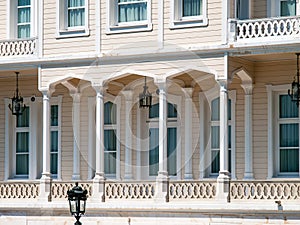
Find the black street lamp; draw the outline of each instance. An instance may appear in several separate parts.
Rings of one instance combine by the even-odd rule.
[[[293,82],[292,81],[291,89],[288,90],[288,94],[293,102],[296,102],[296,105],[299,106],[300,98],[300,86],[299,69],[299,57],[300,53],[296,53],[297,59],[297,70],[296,75]]]
[[[145,78],[145,85],[143,87],[143,91],[144,92],[140,93],[139,98],[139,107],[142,108],[151,108],[152,102],[152,96],[150,92],[148,91],[148,87],[146,83],[146,75]]]
[[[76,186],[72,188],[73,189],[67,191],[68,198],[70,210],[71,213],[76,219],[75,225],[81,225],[81,223],[79,220],[82,215],[84,215],[86,206],[87,194],[87,190],[83,190],[79,185],[78,187],[78,182],[75,183]]]
[[[19,91],[18,82],[18,78],[19,72],[15,72],[16,74],[16,90],[13,97],[11,99],[11,104],[9,104],[9,109],[11,110],[12,114],[17,116],[22,115],[26,107],[26,106],[23,102],[23,98],[20,94]]]

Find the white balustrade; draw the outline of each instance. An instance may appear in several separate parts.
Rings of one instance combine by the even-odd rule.
[[[67,198],[67,191],[72,189],[75,185],[75,183],[73,182],[63,182],[53,181],[51,185],[51,196],[52,200],[66,200]],[[87,190],[87,197],[91,196],[92,188],[92,182],[79,182],[79,186],[82,187],[83,190]]]
[[[251,200],[291,200],[300,199],[300,181],[289,181],[291,182],[283,181],[232,181],[230,185],[230,196],[231,200],[244,200],[248,199]]]
[[[151,199],[154,197],[155,187],[155,183],[147,183],[119,182],[113,183],[115,182],[108,182],[106,183],[105,184],[105,199]]]
[[[0,183],[0,199],[35,199],[38,197],[39,193],[39,183],[35,182],[36,183],[24,183],[20,182],[12,183],[8,182],[6,183],[2,182],[4,183]]]
[[[9,40],[6,40],[0,41],[0,57],[15,56],[34,55],[37,53],[37,41],[36,37],[31,39]]]
[[[169,196],[170,200],[175,199],[181,200],[188,199],[214,199],[216,195],[216,182],[202,181],[189,181],[171,181],[169,185]]]
[[[266,18],[260,19],[238,20],[229,20],[229,26],[230,30],[229,35],[229,40],[239,42],[255,42],[263,39],[268,40],[272,39],[273,40],[292,39],[299,36],[300,32],[300,17],[288,17]]]

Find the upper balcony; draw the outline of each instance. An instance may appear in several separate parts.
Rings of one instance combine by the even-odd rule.
[[[245,44],[258,45],[262,43],[277,44],[282,44],[294,42],[300,42],[300,16],[291,16],[287,17],[277,17],[269,18],[251,19],[243,20],[229,19],[229,28],[228,37],[229,43],[241,45]]]
[[[6,57],[18,57],[18,56],[22,57],[33,56],[37,56],[37,38],[29,38],[27,39],[5,40],[0,41],[0,56],[1,58]]]

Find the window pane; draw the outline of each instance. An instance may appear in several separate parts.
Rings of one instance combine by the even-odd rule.
[[[293,102],[291,100],[290,96],[286,95],[280,95],[279,98],[279,117],[282,118],[297,118],[298,116],[298,109],[297,105]]]
[[[105,152],[104,157],[104,172],[107,174],[115,174],[116,172],[116,153],[114,152]]]
[[[85,24],[85,10],[83,9],[70,9],[68,12],[68,27],[84,26]]]
[[[202,15],[202,0],[183,0],[183,16],[197,16]]]
[[[280,147],[298,147],[299,145],[299,137],[298,124],[280,124]]]
[[[30,8],[28,7],[24,8],[19,8],[18,11],[18,23],[29,23],[30,21]]]
[[[149,118],[158,118],[159,116],[159,105],[158,103],[154,105],[152,105],[149,109]]]
[[[131,1],[121,1],[119,0],[118,9],[118,21],[121,22],[125,22],[140,21],[147,20],[147,2],[143,2],[135,1],[132,3],[129,2]]]
[[[17,123],[17,127],[29,127],[29,107],[25,107],[25,109],[23,113],[21,113],[23,114],[16,117]]]
[[[116,151],[116,137],[115,130],[104,130],[104,143],[105,151]]]
[[[298,172],[299,170],[299,150],[297,149],[281,149],[280,152],[280,172]]]
[[[175,128],[168,128],[167,131],[167,158],[168,156],[167,165],[169,175],[173,176],[177,175],[177,156],[176,152],[177,142],[177,129]]]
[[[168,118],[177,118],[177,105],[169,103],[168,104],[168,110],[167,108],[168,112]]]
[[[287,0],[285,1],[281,1],[280,4],[280,16],[295,16],[296,14],[296,0]]]
[[[220,166],[220,160],[219,151],[217,150],[213,150],[211,153],[211,158],[212,156],[211,160],[212,164],[211,162],[211,173],[218,173],[220,169],[219,164]]]
[[[214,99],[211,103],[211,120],[214,121],[219,121],[220,116],[219,115],[220,111],[219,106],[219,98]]]
[[[219,147],[220,135],[220,131],[219,126],[212,126],[211,129],[211,148],[216,149],[220,148]]]
[[[249,17],[249,0],[237,0],[237,18],[242,20],[243,19],[248,19]]]
[[[31,4],[30,1],[31,0],[18,0],[18,6],[26,6]]]
[[[51,126],[58,126],[58,105],[52,105],[51,108]]]
[[[168,106],[167,110],[168,118],[177,118],[177,106],[176,104],[168,103],[167,108]],[[149,118],[158,118],[159,116],[159,105],[158,103],[149,108]]]
[[[58,154],[56,153],[51,153],[50,164],[50,168],[51,166],[50,170],[51,174],[57,174],[58,168]]]
[[[117,108],[116,104],[115,104],[111,102],[108,102],[104,104],[104,124],[116,124],[116,117],[117,119],[116,112]]]
[[[231,149],[231,126],[228,126],[228,148]]]
[[[68,0],[68,7],[75,7],[84,6],[85,4],[85,0]]]
[[[58,152],[58,131],[51,131],[51,152]]]
[[[18,153],[25,152],[29,152],[29,132],[17,132],[16,135],[16,152]]]
[[[28,175],[29,173],[29,158],[28,154],[18,154],[20,155],[16,155],[16,175]]]
[[[159,161],[159,129],[157,128],[150,128],[149,131],[149,175],[151,176],[155,176],[158,174],[159,164],[158,165]]]

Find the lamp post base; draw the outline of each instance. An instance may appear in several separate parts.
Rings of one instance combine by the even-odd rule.
[[[82,225],[82,223],[78,220],[73,224],[76,225]]]

